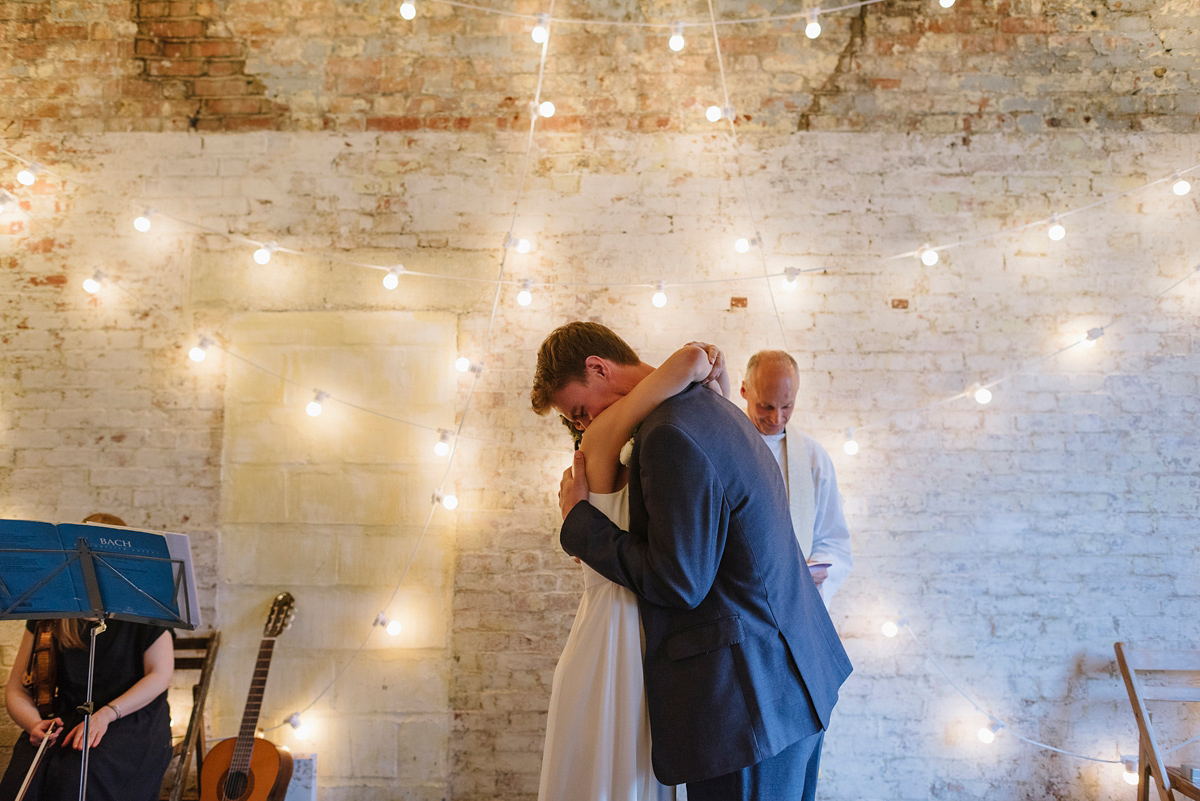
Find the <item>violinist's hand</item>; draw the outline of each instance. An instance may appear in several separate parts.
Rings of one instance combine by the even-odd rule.
[[[62,720],[58,717],[51,719],[41,720],[33,727],[29,731],[31,745],[38,746],[47,736],[48,731],[49,733],[48,737],[51,744],[55,741],[62,730],[63,724]],[[49,730],[53,727],[53,731]]]
[[[89,729],[89,747],[94,747],[99,744],[107,730],[109,724],[116,720],[116,711],[107,705],[102,707],[92,714]],[[71,731],[63,741],[63,747],[71,747],[82,751],[84,734],[84,723],[80,722]]]

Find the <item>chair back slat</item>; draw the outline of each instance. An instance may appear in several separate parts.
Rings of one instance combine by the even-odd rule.
[[[1133,670],[1142,671],[1162,671],[1166,672],[1179,671],[1200,671],[1200,651],[1155,650],[1137,649],[1126,649],[1124,651],[1128,666]]]

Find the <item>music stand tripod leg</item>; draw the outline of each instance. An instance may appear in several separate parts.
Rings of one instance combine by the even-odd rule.
[[[90,747],[90,719],[93,712],[93,684],[95,645],[97,635],[105,630],[106,623],[103,617],[90,630],[89,662],[86,697],[85,704],[78,709],[84,712],[84,719],[83,742],[80,773],[79,801],[85,801]]]

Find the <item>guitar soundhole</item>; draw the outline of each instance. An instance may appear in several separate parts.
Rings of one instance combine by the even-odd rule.
[[[253,775],[239,771],[228,771],[222,775],[220,784],[223,788],[222,801],[236,801],[249,795],[254,786]]]

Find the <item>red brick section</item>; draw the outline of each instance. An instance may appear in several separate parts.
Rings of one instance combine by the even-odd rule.
[[[160,92],[150,94],[190,103],[187,122],[190,127],[202,131],[235,131],[279,128],[284,107],[266,98],[266,87],[260,79],[245,73],[246,47],[243,42],[215,33],[214,4],[208,0],[134,0],[133,12],[138,31],[134,43],[134,58],[143,63],[142,80],[156,86]]]

